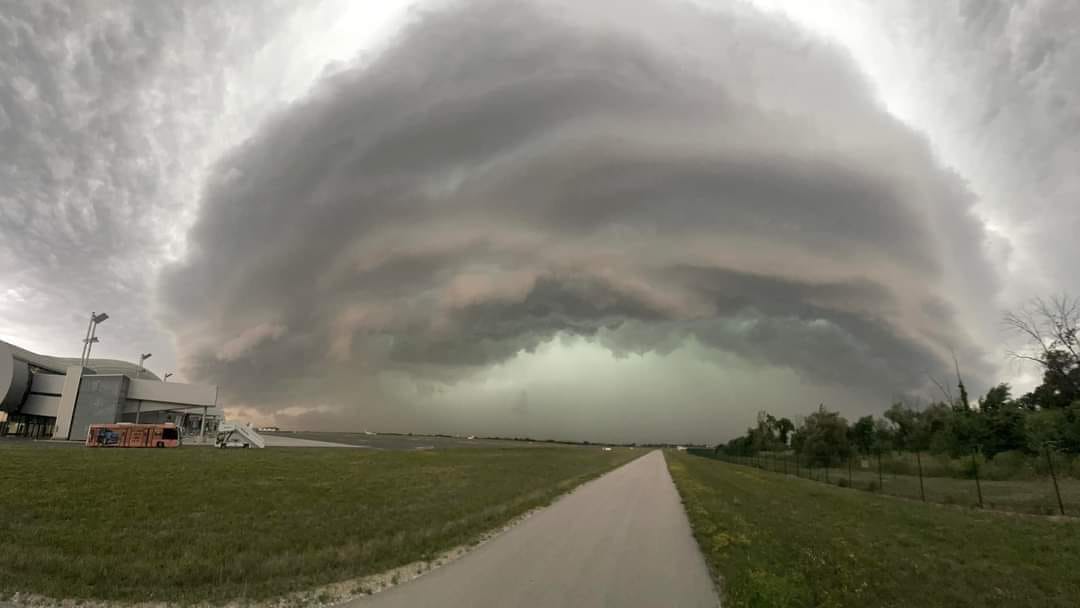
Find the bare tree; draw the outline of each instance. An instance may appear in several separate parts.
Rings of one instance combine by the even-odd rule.
[[[1009,355],[1017,360],[1030,361],[1040,365],[1047,374],[1052,374],[1076,391],[1080,391],[1080,380],[1076,371],[1080,364],[1080,298],[1060,295],[1048,299],[1035,298],[1015,312],[1007,312],[1003,321],[1007,328],[1024,339],[1025,343],[1022,348],[1010,351]]]
[[[1014,358],[1031,361],[1045,367],[1052,352],[1063,351],[1069,354],[1073,359],[1080,360],[1080,345],[1077,340],[1080,335],[1080,298],[1073,298],[1066,295],[1059,295],[1049,299],[1035,298],[1016,311],[1005,313],[1004,322],[1006,327],[1024,338],[1027,343],[1024,348],[1008,353]]]
[[[926,372],[927,377],[931,380],[932,383],[936,385],[945,397],[947,405],[952,406],[955,402],[954,397],[949,389],[928,372]]]

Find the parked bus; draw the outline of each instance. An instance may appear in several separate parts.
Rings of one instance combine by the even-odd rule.
[[[171,447],[180,447],[181,443],[180,433],[175,424],[171,423],[157,424],[145,424],[117,423],[115,424],[93,424],[88,430],[86,446],[91,447],[116,447],[139,448],[156,447],[160,448]]]

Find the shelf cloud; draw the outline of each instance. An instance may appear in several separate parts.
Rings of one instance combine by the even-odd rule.
[[[455,394],[493,371],[566,342],[605,350],[614,358],[686,356],[782,376],[795,397],[802,385],[884,399],[925,388],[929,375],[948,376],[957,356],[971,384],[986,384],[994,371],[967,316],[985,313],[1001,285],[983,249],[988,235],[971,212],[975,199],[962,179],[938,162],[925,139],[886,112],[849,54],[791,24],[741,6],[706,10],[675,2],[498,2],[479,0],[418,11],[382,53],[338,67],[219,160],[205,183],[184,259],[164,270],[157,295],[162,322],[173,331],[189,377],[220,383],[231,404],[265,414],[305,405],[326,424],[337,424],[327,410],[390,421],[440,418],[446,413],[404,404],[400,385],[437,395]],[[548,388],[543,399],[514,393],[499,416],[542,417],[547,404],[566,399]],[[641,407],[619,399],[590,406],[611,416]]]

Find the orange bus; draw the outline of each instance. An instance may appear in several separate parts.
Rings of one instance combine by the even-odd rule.
[[[174,423],[152,424],[115,423],[117,424],[95,424],[90,426],[87,433],[86,446],[91,447],[120,447],[137,448],[156,447],[160,448],[171,447],[180,447],[181,440],[179,431]]]

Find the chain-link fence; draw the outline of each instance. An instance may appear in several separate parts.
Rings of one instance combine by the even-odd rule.
[[[929,502],[1035,514],[1080,516],[1080,480],[1075,477],[1080,461],[1047,448],[1042,454],[1000,456],[989,462],[976,452],[968,458],[944,458],[916,452],[884,452],[853,456],[828,463],[810,462],[794,453],[761,453],[751,456],[737,456],[706,450],[689,450],[696,455],[785,475],[856,489]]]

